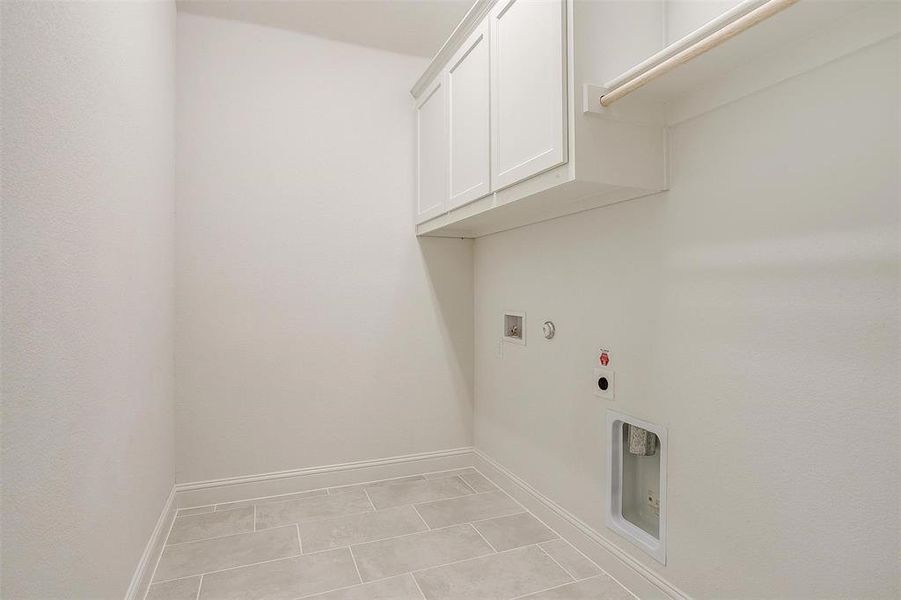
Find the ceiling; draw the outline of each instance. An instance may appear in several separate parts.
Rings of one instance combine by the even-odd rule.
[[[187,13],[230,19],[301,32],[325,38],[397,52],[432,58],[469,9],[474,0],[178,0],[178,10]]]

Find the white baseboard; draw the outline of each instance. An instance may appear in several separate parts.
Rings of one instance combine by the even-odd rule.
[[[175,517],[176,511],[175,503],[176,491],[174,485],[159,516],[153,531],[144,549],[125,596],[125,600],[142,600],[145,596],[170,529]]]
[[[428,471],[437,471],[471,465],[472,447],[459,448],[374,459],[245,476],[178,484],[176,486],[176,505],[180,508],[221,503],[359,483],[421,473]]]
[[[556,531],[642,600],[670,598],[680,600],[687,600],[689,596],[613,543],[573,514],[542,494],[526,482],[478,449],[473,449],[474,466]]]

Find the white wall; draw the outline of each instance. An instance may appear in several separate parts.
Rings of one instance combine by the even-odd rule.
[[[2,476],[2,598],[122,598],[174,481],[172,317],[173,313],[173,125],[175,8],[171,3],[2,2]]]
[[[483,238],[475,243],[476,348],[475,445],[694,598],[898,597],[899,435],[899,46],[895,38],[676,126],[670,134],[671,188],[669,192]],[[669,433],[668,564],[661,566],[603,526],[605,439],[602,429],[608,407],[666,426]],[[592,367],[601,346],[612,348],[617,400],[610,402],[593,397]],[[503,358],[496,357],[503,309],[528,312],[527,347],[506,344]],[[539,328],[545,319],[556,321],[557,337],[544,341]],[[836,82],[855,93],[836,93]]]
[[[457,240],[415,240],[412,227],[414,124],[408,88],[425,66],[425,60],[321,39],[288,31],[180,13],[178,23],[177,196],[177,411],[178,481],[184,482],[267,472],[471,445],[472,417],[472,242]]]
[[[742,0],[663,0],[665,32],[665,43],[668,44],[676,41],[733,8],[742,2]]]

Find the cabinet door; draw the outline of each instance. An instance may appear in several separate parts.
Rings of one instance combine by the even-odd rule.
[[[416,224],[420,223],[446,212],[447,196],[447,139],[446,89],[442,73],[426,90],[416,104],[417,132],[417,181]]]
[[[565,41],[564,0],[501,0],[490,12],[491,68],[492,190],[497,190],[566,162],[565,61]]]
[[[488,38],[489,25],[486,20],[463,45],[449,63],[447,79],[449,110],[449,198],[448,209],[452,209],[487,195],[490,190],[490,135],[489,116],[490,112],[489,91],[490,72]]]

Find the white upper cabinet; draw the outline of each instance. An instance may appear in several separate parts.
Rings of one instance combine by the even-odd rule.
[[[658,115],[625,108],[600,111],[597,96],[591,101],[582,91],[657,51],[661,42],[660,3],[557,0],[478,0],[412,88],[418,120],[418,156],[417,235],[477,237],[653,193],[665,187],[664,167],[665,133]]]
[[[491,121],[493,158],[492,189],[499,189],[566,162],[564,88],[565,82],[564,41],[564,4],[562,0],[500,0],[493,8],[489,16],[492,52],[491,63]]]
[[[448,209],[453,209],[485,196],[490,193],[490,166],[489,79],[490,75],[488,22],[484,22],[466,41],[452,58],[447,67],[449,151],[449,194]]]
[[[448,191],[447,178],[447,139],[446,86],[443,78],[440,74],[425,91],[417,103],[416,108],[417,134],[417,165],[418,169],[417,182],[416,224],[418,224],[446,212]]]

